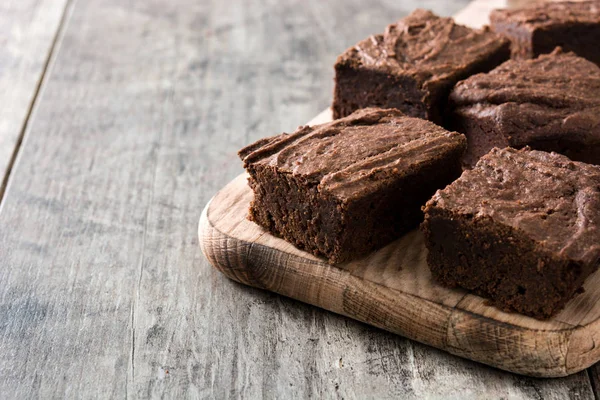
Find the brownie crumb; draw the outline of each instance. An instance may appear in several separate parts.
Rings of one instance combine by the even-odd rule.
[[[466,140],[463,135],[448,131],[428,121],[406,116],[398,110],[368,108],[356,112],[348,117],[313,127],[305,126],[290,134],[284,134],[261,140],[243,149],[239,153],[250,176],[249,183],[254,192],[254,199],[250,206],[249,218],[270,232],[313,254],[326,257],[330,263],[340,263],[366,254],[387,244],[418,225],[423,217],[421,207],[434,192],[458,177],[461,171],[460,159],[466,147]]]
[[[493,147],[509,147],[520,148],[528,146],[538,150],[554,151],[565,155],[574,160],[600,165],[600,67],[589,61],[570,52],[565,53],[558,47],[554,52],[531,60],[510,60],[486,74],[478,74],[458,83],[450,95],[451,113],[447,127],[467,135],[468,147],[464,161],[465,165],[472,166]]]
[[[524,8],[505,10],[496,10],[491,13],[490,18],[492,29],[496,32],[508,38],[511,42],[512,57],[518,59],[533,58],[553,51],[555,47],[560,46],[566,51],[571,51],[595,63],[600,65],[600,54],[598,50],[600,42],[600,0],[582,1],[547,2],[535,4]]]
[[[510,57],[510,42],[487,29],[476,30],[457,24],[450,18],[439,17],[429,11],[418,9],[408,16],[387,27],[383,34],[373,35],[345,51],[336,61],[334,99],[332,107],[334,118],[344,117],[361,108],[374,107],[397,108],[410,116],[428,119],[438,123],[442,122],[448,94],[456,82],[475,73],[489,71]]]
[[[573,161],[562,155],[529,149],[495,148],[478,162],[474,169],[465,171],[460,178],[444,189],[437,192],[424,208],[425,219],[422,225],[428,250],[428,262],[434,280],[448,287],[462,287],[491,300],[496,307],[542,319],[549,318],[563,308],[567,301],[582,290],[583,281],[600,266],[600,167]]]

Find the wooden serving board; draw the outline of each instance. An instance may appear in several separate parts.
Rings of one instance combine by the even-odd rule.
[[[302,301],[444,350],[454,354],[506,370],[531,376],[558,377],[578,372],[600,360],[600,345],[596,347],[596,339],[600,339],[600,273],[590,276],[585,284],[585,292],[569,302],[563,311],[549,321],[540,321],[514,313],[506,313],[486,304],[484,299],[461,290],[443,288],[432,281],[426,262],[426,251],[421,232],[415,230],[384,248],[362,259],[335,266],[298,249],[281,239],[275,237],[245,218],[253,195],[247,184],[247,176],[242,174],[227,185],[207,204],[201,216],[199,228],[200,247],[211,264],[231,279],[244,284],[267,290]],[[463,23],[481,25],[491,8],[503,6],[497,1],[476,1],[456,17]],[[331,120],[330,112],[326,111],[309,123],[315,124]]]

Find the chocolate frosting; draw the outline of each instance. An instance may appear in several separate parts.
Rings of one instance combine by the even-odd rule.
[[[345,199],[370,193],[391,179],[395,179],[408,175],[417,168],[458,149],[467,147],[465,136],[455,132],[450,132],[426,120],[408,117],[394,109],[365,108],[357,111],[349,116],[332,122],[312,127],[305,125],[292,134],[283,134],[260,141],[243,149],[239,153],[246,167],[259,164],[268,165],[277,169],[279,173],[293,174],[317,185],[320,191],[326,191],[341,199]]]
[[[573,161],[559,154],[526,149],[516,150],[511,148],[501,149],[495,148],[481,159],[473,170],[465,171],[459,179],[444,189],[437,192],[428,204],[447,208],[461,214],[481,218],[489,217],[501,223],[524,232],[530,237],[549,250],[572,259],[587,262],[597,262],[600,258],[600,167]]]
[[[337,63],[354,63],[366,68],[373,68],[387,73],[414,77],[423,87],[450,79],[455,79],[472,65],[480,61],[503,46],[507,46],[508,42],[488,29],[476,30],[457,24],[450,18],[440,18],[428,10],[417,9],[413,13],[394,24],[389,25],[383,34],[374,35],[362,41],[339,56]]]
[[[520,147],[541,140],[565,139],[571,141],[585,143],[600,143],[600,68],[593,63],[572,53],[563,53],[558,47],[553,53],[530,60],[509,60],[487,74],[478,74],[458,83],[450,96],[450,100],[459,113],[485,117],[496,122],[496,130],[504,135],[511,146]]]
[[[532,28],[544,27],[576,22],[581,23],[598,23],[600,18],[600,1],[568,1],[564,2],[549,2],[535,5],[519,9],[509,10],[495,10],[491,13],[490,18],[492,22],[508,20],[517,24]]]

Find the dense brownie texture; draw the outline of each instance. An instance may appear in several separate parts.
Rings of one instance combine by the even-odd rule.
[[[559,152],[577,161],[600,164],[600,67],[572,53],[563,53],[558,49],[551,53],[532,60],[510,60],[489,73],[475,75],[457,84],[450,96],[450,105],[454,109],[449,127],[465,134],[468,141],[468,149],[464,159],[465,165],[471,166],[493,147],[511,147],[520,148],[528,145],[534,149]]]
[[[549,2],[515,10],[496,10],[491,13],[490,17],[492,29],[510,39],[512,43],[511,49],[514,58],[530,58],[553,51],[558,45],[567,51],[572,51],[585,58],[600,65],[600,1],[596,1],[572,2]]]
[[[417,10],[410,15],[394,24],[388,26],[384,34],[374,35],[362,41],[339,56],[335,65],[335,85],[333,107],[334,118],[344,117],[358,109],[371,106],[397,108],[410,116],[429,119],[441,123],[447,95],[456,82],[478,72],[489,71],[510,57],[509,41],[487,30],[474,30],[457,24],[450,18],[440,18],[429,11]]]
[[[459,286],[491,299],[494,304],[503,310],[513,310],[538,318],[548,318],[562,308],[580,289],[584,281],[600,265],[600,167],[572,161],[562,155],[527,149],[495,148],[480,160],[474,169],[465,171],[461,177],[443,190],[438,191],[424,208],[425,218],[422,228],[425,233],[429,265],[434,279],[444,285],[452,287]]]
[[[421,207],[434,192],[460,175],[460,159],[466,147],[466,140],[463,135],[448,131],[428,121],[404,116],[400,111],[367,108],[340,120],[312,127],[304,126],[292,134],[284,134],[261,140],[243,149],[239,153],[250,176],[249,183],[254,192],[254,199],[250,208],[249,219],[300,248],[328,259],[330,263],[338,263],[360,256],[386,244],[418,225],[423,217]]]

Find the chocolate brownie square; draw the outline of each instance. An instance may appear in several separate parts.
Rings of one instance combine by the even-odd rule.
[[[425,234],[429,265],[434,279],[445,286],[465,288],[490,299],[498,308],[515,311],[537,318],[548,318],[557,312],[579,291],[585,279],[600,266],[600,167],[572,161],[563,155],[527,149],[495,148],[481,159],[474,169],[465,171],[460,178],[444,189],[437,192],[424,208],[425,218],[422,228]]]
[[[494,147],[511,147],[520,148],[528,145],[534,149],[559,152],[577,161],[600,164],[600,67],[591,62],[572,53],[564,53],[557,49],[553,53],[530,60],[510,60],[488,73],[475,75],[457,84],[450,96],[450,106],[454,110],[447,126],[467,135],[468,148],[464,161],[467,166],[475,165],[477,159]]]
[[[334,99],[332,107],[334,118],[344,117],[358,109],[371,106],[399,109],[410,116],[428,119],[438,123],[442,121],[447,95],[456,82],[478,72],[489,71],[510,57],[510,42],[486,29],[476,30],[456,24],[451,18],[441,18],[426,10],[418,10],[394,24],[388,26],[385,33],[372,36],[362,41],[339,56],[335,65],[335,80]]]
[[[330,123],[301,127],[292,134],[283,134],[261,140],[241,150],[239,154],[249,175],[249,184],[254,192],[254,199],[250,207],[249,219],[298,247],[319,256],[325,256],[330,263],[338,263],[363,255],[388,243],[417,226],[423,217],[421,207],[434,192],[459,176],[461,171],[460,160],[467,144],[463,135],[448,131],[428,121],[405,116],[399,110],[367,108]]]
[[[510,10],[496,10],[491,13],[490,17],[492,29],[510,39],[512,43],[511,47],[513,58],[533,58],[539,55],[552,52],[556,46],[560,46],[566,51],[571,51],[595,63],[600,65],[600,0],[589,1],[547,2],[520,9]]]

